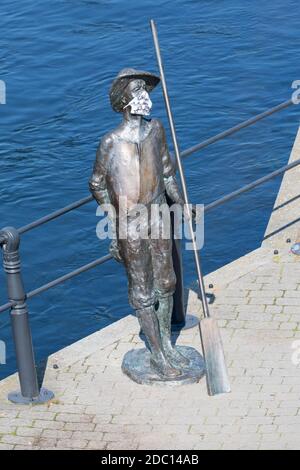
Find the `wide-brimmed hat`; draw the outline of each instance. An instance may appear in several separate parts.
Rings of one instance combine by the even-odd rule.
[[[154,74],[149,72],[138,70],[131,68],[122,69],[114,80],[111,87],[109,94],[111,105],[114,111],[118,112],[122,112],[124,107],[124,103],[122,101],[124,91],[130,81],[134,79],[141,79],[145,81],[146,85],[146,90],[150,93],[153,89],[159,82],[160,78]]]

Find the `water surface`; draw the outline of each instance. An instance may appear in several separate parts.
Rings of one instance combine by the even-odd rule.
[[[157,71],[149,23],[151,17],[156,20],[180,145],[184,149],[291,97],[291,82],[299,78],[299,3],[295,1],[240,2],[232,0],[208,1],[177,0],[167,1],[72,0],[32,1],[3,0],[1,4],[0,77],[7,84],[7,104],[0,107],[0,202],[1,226],[12,225],[19,227],[88,194],[87,185],[99,140],[103,134],[117,125],[120,117],[110,109],[108,91],[111,81],[120,69],[128,66]],[[109,262],[29,301],[35,351],[38,360],[131,312],[127,301],[126,278],[121,265]],[[186,159],[184,164],[191,199],[195,202],[207,203],[279,167],[287,162],[299,122],[299,110],[296,106],[269,118]],[[109,244],[96,238],[96,203],[91,203],[23,236],[21,248],[23,270],[26,289],[30,290],[106,253]],[[205,245],[202,254],[204,272],[210,272],[259,246],[280,184],[279,177],[206,216]],[[7,342],[7,365],[0,366],[0,378],[15,370],[15,365],[8,312],[0,316],[0,339]],[[153,114],[167,123],[161,89],[153,91]],[[195,277],[192,254],[184,253],[185,281],[189,284]],[[6,302],[5,279],[0,269],[0,303]]]

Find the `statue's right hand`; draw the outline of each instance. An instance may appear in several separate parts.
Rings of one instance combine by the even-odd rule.
[[[112,241],[109,247],[109,251],[110,253],[117,262],[123,262],[123,260],[120,253],[119,246],[117,240],[112,240]]]

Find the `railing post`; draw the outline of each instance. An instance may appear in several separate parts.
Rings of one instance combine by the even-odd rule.
[[[14,303],[10,311],[12,330],[15,348],[17,365],[20,384],[20,391],[8,393],[8,399],[13,402],[26,404],[33,403],[43,403],[54,397],[53,393],[45,389],[39,389],[35,364],[29,320],[28,309],[26,303],[26,295],[23,284],[21,273],[21,267],[19,251],[20,236],[18,230],[12,227],[7,227],[0,231],[0,242],[3,252],[3,265],[7,280],[7,290],[9,300]]]

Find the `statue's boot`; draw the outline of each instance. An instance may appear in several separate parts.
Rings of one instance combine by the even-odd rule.
[[[158,310],[157,308],[156,313],[159,322],[159,326],[162,342],[163,349],[167,357],[172,365],[179,368],[190,367],[190,360],[181,354],[173,345],[171,341],[171,322],[173,307],[173,295],[166,297],[161,297],[157,300],[159,300]]]
[[[160,334],[158,320],[154,310],[154,306],[150,306],[136,311],[140,326],[143,332],[146,337],[151,352],[150,363],[153,369],[161,376],[171,379],[178,377],[181,373],[179,370],[172,366],[165,354],[164,355]]]

